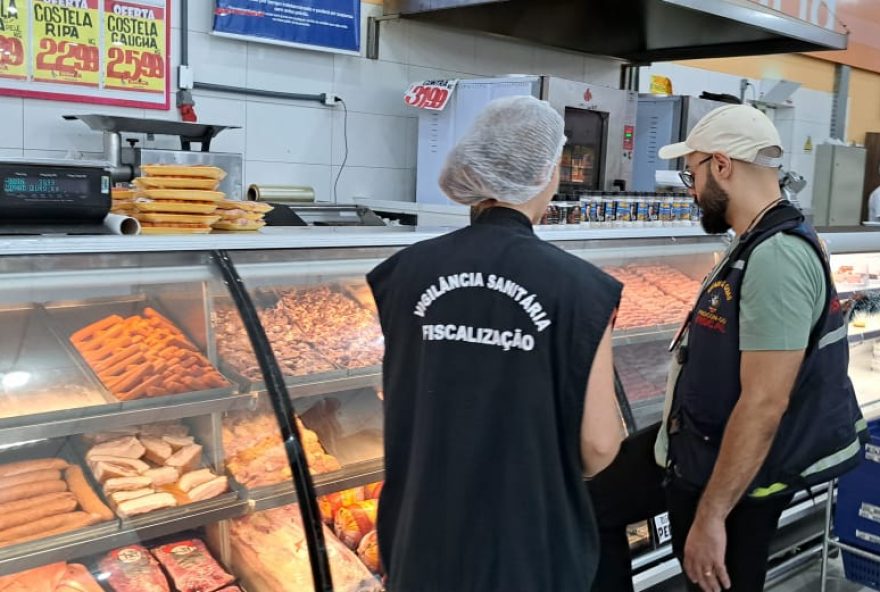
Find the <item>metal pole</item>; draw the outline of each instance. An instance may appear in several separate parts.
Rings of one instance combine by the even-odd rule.
[[[288,100],[318,102],[323,104],[326,98],[325,94],[292,93],[259,89],[252,89],[244,87],[222,85],[218,84],[199,82],[194,82],[193,88],[199,90],[228,93]]]
[[[825,510],[825,520],[823,532],[822,555],[820,570],[820,592],[826,592],[827,586],[827,576],[830,545],[833,506],[836,481],[832,480],[829,484]]]

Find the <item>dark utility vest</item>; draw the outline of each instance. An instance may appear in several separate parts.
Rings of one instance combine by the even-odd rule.
[[[385,337],[384,382],[386,480],[379,507],[378,534],[390,592],[584,592],[590,589],[598,557],[595,523],[584,482],[579,442],[587,378],[598,345],[620,297],[621,285],[595,267],[536,237],[527,218],[512,209],[497,207],[481,213],[472,226],[403,250],[369,273]]]
[[[679,361],[684,363],[675,387],[669,422],[669,462],[676,478],[697,489],[705,486],[713,469],[727,422],[740,396],[739,306],[744,275],[751,255],[757,246],[780,231],[798,237],[812,246],[823,265],[826,285],[826,300],[823,312],[811,333],[804,359],[787,408],[768,456],[749,490],[750,497],[759,498],[799,489],[824,482],[853,468],[859,461],[859,449],[867,431],[848,373],[849,351],[846,320],[834,285],[828,260],[816,234],[797,209],[785,201],[768,212],[755,229],[745,234],[713,279],[707,282],[689,319],[689,344],[679,349]]]

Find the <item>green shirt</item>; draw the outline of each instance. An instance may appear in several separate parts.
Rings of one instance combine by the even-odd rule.
[[[741,293],[739,326],[741,351],[792,351],[806,349],[812,329],[821,316],[825,301],[826,292],[823,266],[813,247],[801,238],[779,232],[757,246],[749,259],[745,272]]]

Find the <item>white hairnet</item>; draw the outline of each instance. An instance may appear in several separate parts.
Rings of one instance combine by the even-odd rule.
[[[490,103],[449,155],[439,180],[440,187],[449,198],[464,205],[472,205],[488,199],[514,204],[522,204],[532,199],[548,186],[559,162],[566,139],[564,133],[564,120],[549,104],[531,96],[515,96],[496,100]]]

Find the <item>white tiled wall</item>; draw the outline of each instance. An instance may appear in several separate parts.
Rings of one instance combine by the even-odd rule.
[[[338,201],[349,201],[354,197],[407,201],[415,200],[415,157],[417,133],[415,114],[403,104],[402,96],[411,81],[442,77],[452,78],[515,73],[548,74],[618,87],[620,63],[512,41],[405,21],[382,22],[379,61],[237,41],[210,35],[212,1],[189,0],[190,63],[194,68],[196,81],[290,92],[315,93],[331,92],[340,95],[348,106],[349,159],[338,183]],[[310,103],[297,103],[198,91],[194,94],[200,122],[239,125],[244,129],[224,132],[214,141],[213,150],[244,153],[246,183],[312,185],[321,201],[333,200],[332,189],[345,153],[342,111]],[[0,156],[64,156],[74,150],[88,157],[101,149],[101,135],[90,131],[82,123],[62,121],[61,114],[101,112],[140,117],[177,118],[176,111],[160,112],[0,97],[4,124],[0,129]],[[179,28],[172,33],[173,90],[179,61]],[[380,16],[382,7],[363,3],[364,28],[367,16]],[[159,138],[145,146],[175,148],[175,141]],[[174,26],[179,26],[179,14],[174,15]]]
[[[793,108],[772,109],[767,112],[777,126],[785,149],[784,166],[804,176],[809,184],[798,197],[805,207],[811,206],[815,147],[829,137],[830,132],[833,98],[831,94],[801,87],[791,96]],[[741,77],[669,63],[642,68],[640,74],[640,92],[649,92],[651,75],[662,75],[671,78],[674,94],[698,96],[704,91],[729,94],[739,97]],[[749,79],[759,96],[762,80]],[[756,98],[751,88],[746,93],[746,99]],[[811,139],[813,150],[806,150],[807,138]]]

